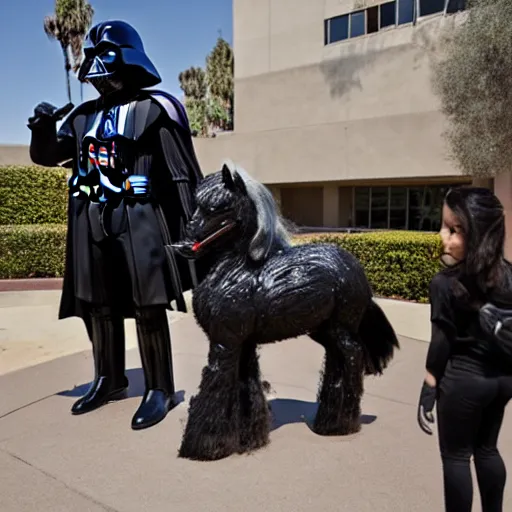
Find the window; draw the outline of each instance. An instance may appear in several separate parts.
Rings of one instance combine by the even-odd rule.
[[[371,192],[371,227],[375,229],[386,229],[388,225],[389,191],[389,187],[372,187]]]
[[[415,0],[399,0],[398,9],[398,25],[412,22],[414,18],[414,6]]]
[[[380,5],[380,29],[390,26],[396,25],[396,3],[395,1],[386,3]]]
[[[357,187],[355,190],[355,202],[354,206],[355,210],[355,227],[365,228],[369,227],[369,221],[370,223],[369,215],[370,187]]]
[[[449,0],[447,11],[447,13],[451,13],[450,14],[465,10],[465,4],[466,4],[465,0]]]
[[[444,12],[445,0],[420,0],[419,5],[420,3],[420,16],[425,16],[440,12]]]
[[[390,187],[390,220],[389,227],[392,229],[406,229],[407,223],[407,193],[408,191],[406,187]]]
[[[328,43],[332,43],[343,40],[348,39],[349,15],[343,15],[327,20],[328,24],[327,28],[327,39]]]
[[[367,9],[366,23],[367,29],[366,31],[368,34],[378,32],[379,28],[379,10],[378,6]]]
[[[357,37],[365,34],[365,11],[357,11],[359,12],[354,12],[350,14],[350,37]]]
[[[353,209],[354,227],[359,228],[382,229],[401,229],[439,232],[441,221],[443,199],[450,185],[424,185],[415,187],[392,186],[388,187],[354,187],[354,200]],[[458,184],[450,186],[461,186]]]
[[[418,6],[420,15],[425,16],[444,11],[445,0],[393,0],[362,10],[324,20],[324,45],[347,39],[377,32],[387,27],[411,23],[418,17],[416,6]],[[455,13],[465,9],[466,0],[448,0],[447,13]]]

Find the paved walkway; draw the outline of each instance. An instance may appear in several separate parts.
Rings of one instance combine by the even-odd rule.
[[[188,400],[196,391],[207,350],[207,342],[191,316],[170,314],[176,382],[184,401],[160,424],[146,431],[133,432],[129,425],[144,388],[133,328],[128,322],[127,374],[131,383],[129,399],[106,406],[90,414],[74,417],[68,412],[72,404],[86,389],[92,374],[91,352],[81,323],[73,319],[57,322],[58,291],[0,294],[0,343],[2,364],[0,410],[0,511],[5,512],[88,512],[107,511],[240,512],[365,511],[426,512],[442,510],[441,470],[435,437],[425,436],[415,424],[416,405],[428,343],[401,336],[402,348],[383,377],[366,379],[362,431],[357,435],[344,438],[323,438],[312,433],[302,418],[311,419],[316,409],[315,398],[323,355],[322,348],[305,337],[262,348],[261,353],[262,372],[275,388],[269,399],[275,417],[270,446],[249,456],[234,456],[221,461],[204,463],[178,459],[176,455],[186,418]],[[427,320],[422,336],[428,335],[428,307],[386,301],[384,306],[399,332],[414,329],[413,315]],[[501,445],[505,459],[512,462],[512,423],[507,413]],[[512,494],[507,489],[505,510],[512,510]],[[476,498],[474,510],[480,510]]]

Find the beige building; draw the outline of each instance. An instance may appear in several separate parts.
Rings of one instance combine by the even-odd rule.
[[[448,14],[443,13],[446,0],[233,0],[235,71],[235,130],[209,139],[195,138],[195,145],[203,171],[207,173],[218,170],[225,157],[234,160],[271,189],[286,216],[299,225],[309,227],[340,227],[439,230],[441,200],[447,186],[469,182],[448,158],[443,132],[446,122],[439,110],[439,100],[432,92],[429,49],[442,30],[457,22],[464,13],[455,13],[465,0],[450,0]],[[0,163],[30,163],[27,146],[0,148]],[[512,198],[505,207],[512,211]]]
[[[450,0],[448,14],[444,14],[445,0],[233,0],[235,71],[235,130],[210,139],[196,139],[196,147],[204,172],[216,171],[225,157],[229,157],[271,188],[285,215],[300,225],[311,226],[438,230],[441,199],[448,185],[471,182],[463,177],[448,158],[443,132],[445,120],[439,111],[439,101],[432,91],[429,47],[444,26],[457,22],[458,14],[452,14],[464,1]]]

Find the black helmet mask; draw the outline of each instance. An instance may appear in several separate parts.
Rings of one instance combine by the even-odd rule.
[[[161,82],[161,77],[145,52],[141,38],[135,29],[127,23],[122,21],[109,21],[98,24],[91,28],[84,42],[84,51],[85,57],[78,74],[78,79],[82,82],[90,82],[103,97],[118,91],[128,90],[133,91],[153,86]]]

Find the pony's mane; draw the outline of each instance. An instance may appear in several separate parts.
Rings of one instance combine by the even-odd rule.
[[[231,161],[228,160],[223,163],[233,172],[237,171],[244,184],[249,198],[255,206],[257,221],[257,230],[250,243],[249,248],[249,255],[253,260],[258,261],[266,259],[273,247],[289,247],[291,244],[289,231],[285,227],[283,218],[280,213],[273,197],[268,188],[254,179],[242,168],[236,165]]]

